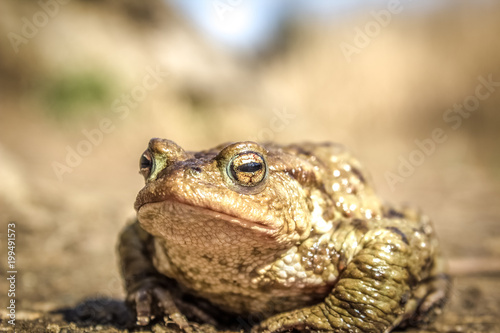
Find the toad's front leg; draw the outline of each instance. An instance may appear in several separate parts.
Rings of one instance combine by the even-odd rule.
[[[188,331],[190,330],[188,322],[184,315],[181,313],[174,302],[169,290],[173,290],[174,286],[168,286],[174,282],[158,273],[151,261],[148,246],[152,241],[152,237],[141,228],[137,221],[125,228],[121,235],[118,249],[122,271],[125,281],[127,293],[127,301],[135,308],[137,315],[137,325],[147,325],[155,316],[155,308],[159,308],[163,314],[166,321],[170,320],[174,322],[181,328]]]
[[[388,332],[400,323],[413,315],[416,307],[413,302],[408,302],[414,299],[413,291],[433,272],[434,258],[435,254],[430,242],[425,242],[425,235],[404,225],[391,223],[384,226],[367,232],[360,240],[361,249],[355,255],[343,271],[333,290],[322,303],[309,307],[300,309],[270,317],[253,330],[257,332],[279,332],[293,330],[335,332]]]

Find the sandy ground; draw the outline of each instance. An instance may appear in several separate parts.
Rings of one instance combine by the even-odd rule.
[[[143,183],[137,172],[139,157],[151,137],[166,137],[191,150],[200,150],[225,141],[271,139],[279,142],[312,141],[337,141],[349,146],[370,171],[381,196],[389,202],[407,203],[423,209],[434,221],[454,279],[453,294],[442,316],[427,328],[406,330],[410,332],[500,332],[500,153],[498,148],[500,117],[500,88],[494,87],[472,112],[448,122],[444,117],[455,104],[465,103],[487,79],[500,82],[499,7],[475,10],[458,6],[452,10],[418,18],[399,17],[348,62],[338,45],[353,40],[356,29],[370,21],[369,14],[345,22],[318,27],[297,25],[280,41],[279,46],[255,58],[237,58],[208,44],[174,13],[154,2],[142,9],[126,10],[111,0],[103,5],[76,2],[69,5],[15,54],[6,40],[0,41],[0,89],[1,103],[0,142],[0,272],[0,331],[14,331],[8,320],[7,250],[7,224],[16,223],[16,332],[139,332],[123,302],[124,294],[115,252],[118,233],[134,217],[133,202]],[[447,139],[439,143],[395,185],[387,181],[388,173],[398,174],[398,168],[419,146],[416,142],[426,142],[438,128]],[[0,12],[1,32],[18,31],[21,17],[36,12],[36,4],[6,5]],[[126,112],[112,107],[128,105],[121,99],[143,83],[145,76],[159,68],[158,85]],[[94,140],[84,157],[72,162],[67,153],[88,141],[88,133],[94,133]],[[175,326],[157,323],[141,331],[175,331]],[[79,95],[90,83],[102,95],[90,104],[93,95]],[[213,326],[196,326],[201,331],[214,331]],[[75,83],[76,91],[57,88]],[[63,174],[53,165],[67,166]],[[272,128],[277,116],[282,126]],[[107,120],[107,131],[102,131],[102,122]]]

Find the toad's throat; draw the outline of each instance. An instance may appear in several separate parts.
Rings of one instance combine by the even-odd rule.
[[[139,222],[143,225],[152,221],[162,221],[162,224],[177,223],[187,224],[205,222],[227,223],[247,229],[269,234],[273,234],[278,231],[275,227],[267,225],[261,221],[253,220],[235,216],[229,213],[223,212],[207,207],[200,206],[190,203],[182,202],[178,200],[170,198],[166,200],[155,202],[144,203],[137,208]]]

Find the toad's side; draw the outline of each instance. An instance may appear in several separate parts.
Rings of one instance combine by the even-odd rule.
[[[388,332],[396,326],[428,321],[438,312],[446,297],[448,282],[431,223],[426,217],[409,209],[395,209],[382,204],[374,192],[361,165],[340,146],[333,144],[260,145],[250,142],[228,144],[198,153],[187,152],[171,141],[153,138],[141,160],[141,172],[146,180],[146,186],[139,192],[136,202],[138,221],[125,229],[121,236],[119,250],[129,301],[135,308],[139,324],[146,325],[157,312],[161,312],[187,331],[190,327],[182,312],[193,314],[205,321],[214,322],[213,307],[236,315],[264,319],[252,330],[276,332],[293,329],[344,332]],[[197,300],[189,303],[183,295],[190,295]]]

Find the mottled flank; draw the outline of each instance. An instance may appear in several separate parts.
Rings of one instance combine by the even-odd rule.
[[[195,153],[186,151],[171,141],[153,138],[141,159],[140,167],[146,183],[136,199],[137,221],[121,234],[119,249],[129,302],[136,311],[138,325],[146,325],[159,310],[186,331],[190,327],[182,310],[187,308],[202,321],[217,323],[217,312],[260,319],[251,329],[256,332],[276,332],[292,330],[343,332],[388,332],[399,325],[415,325],[433,318],[446,299],[449,284],[431,223],[428,218],[410,209],[398,210],[384,205],[375,193],[363,168],[342,146],[328,143],[319,144],[305,143],[285,146],[244,142],[221,145],[213,149]],[[197,301],[188,302],[184,296],[196,297]]]

